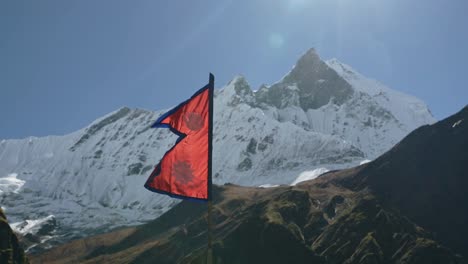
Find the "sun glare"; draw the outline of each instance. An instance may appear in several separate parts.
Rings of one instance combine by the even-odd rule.
[[[304,7],[307,3],[308,2],[310,2],[310,0],[289,0],[288,3],[289,10],[290,9],[296,9]]]
[[[282,34],[278,33],[271,33],[269,37],[269,43],[270,47],[275,48],[281,48],[284,44],[285,40]]]

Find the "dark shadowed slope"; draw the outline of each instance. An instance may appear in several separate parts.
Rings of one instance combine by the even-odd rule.
[[[0,207],[0,263],[10,264],[14,264],[29,263],[27,258],[24,253],[24,251],[19,244],[18,240],[16,236],[11,229],[3,212]]]
[[[259,188],[228,185],[215,188],[214,211],[214,253],[215,263],[334,263],[338,264],[391,263],[444,263],[466,263],[464,256],[468,256],[466,240],[468,227],[464,226],[467,221],[467,168],[468,108],[459,113],[443,121],[417,129],[391,150],[373,162],[351,169],[327,173],[316,179],[293,186],[282,186],[275,188]],[[206,255],[206,205],[184,201],[161,217],[145,225],[72,242],[32,258],[33,263],[204,263]]]
[[[381,201],[387,205],[398,209],[403,214],[426,229],[430,230],[438,240],[460,252],[468,250],[468,110],[467,106],[458,113],[433,125],[426,125],[414,131],[388,152],[366,166],[356,174],[342,178],[338,183],[356,191],[368,188],[379,197]]]

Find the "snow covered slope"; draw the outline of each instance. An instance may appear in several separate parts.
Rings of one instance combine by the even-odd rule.
[[[309,172],[319,168],[336,169],[357,165],[365,159],[372,159],[386,151],[412,130],[422,125],[435,122],[424,103],[413,97],[399,93],[361,75],[348,66],[335,60],[323,62],[312,48],[302,56],[294,68],[279,82],[270,87],[264,86],[254,93],[245,78],[238,76],[217,92],[215,97],[214,136],[214,183],[220,184],[228,182],[250,186],[289,184],[304,172]],[[17,140],[1,140],[0,145],[0,204],[5,208],[11,222],[29,223],[33,220],[54,218],[56,230],[52,232],[59,241],[94,233],[125,225],[134,225],[157,217],[179,201],[147,191],[143,185],[153,167],[177,139],[168,129],[150,129],[150,125],[166,110],[155,112],[124,107],[97,120],[87,127],[69,135]],[[55,241],[48,236],[44,241]]]

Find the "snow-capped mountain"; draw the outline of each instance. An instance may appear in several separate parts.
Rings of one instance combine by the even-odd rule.
[[[335,169],[349,167],[382,154],[415,128],[435,121],[424,103],[418,99],[390,89],[374,80],[368,79],[351,68],[335,59],[323,62],[312,48],[302,56],[290,72],[279,82],[269,87],[264,85],[254,92],[244,77],[238,76],[216,92],[214,103],[214,140],[213,161],[214,183],[221,184],[229,182],[243,185],[258,186],[297,183],[306,172],[322,168]],[[11,225],[16,227],[45,222],[40,219],[54,219],[54,234],[56,238],[65,240],[88,233],[94,233],[125,225],[135,225],[157,217],[179,201],[150,192],[142,187],[150,172],[164,154],[174,143],[177,137],[167,129],[150,129],[150,125],[166,110],[155,112],[124,107],[97,120],[87,127],[68,135],[16,140],[1,140],[0,145],[0,203],[8,215],[10,222],[25,223]],[[32,228],[17,228],[18,233]]]

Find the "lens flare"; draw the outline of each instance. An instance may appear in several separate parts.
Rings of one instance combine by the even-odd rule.
[[[269,41],[270,47],[275,48],[281,48],[284,44],[285,40],[283,36],[284,35],[282,35],[278,33],[271,33],[269,37]]]

